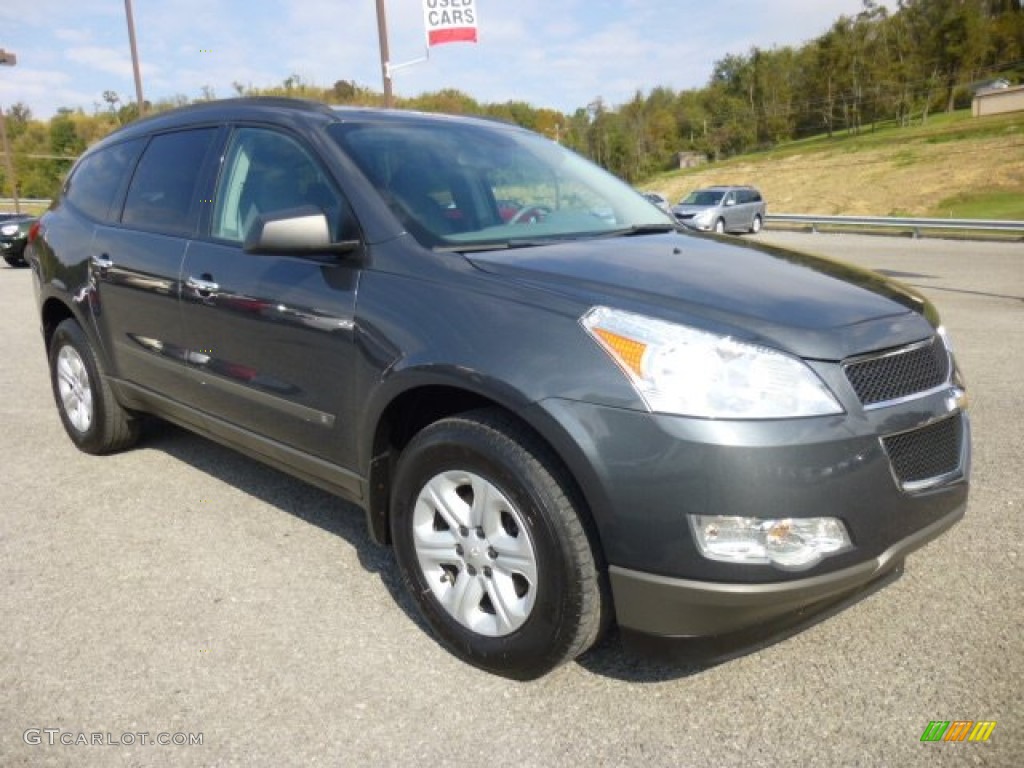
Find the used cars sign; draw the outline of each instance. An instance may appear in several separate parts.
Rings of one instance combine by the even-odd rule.
[[[424,20],[427,33],[428,46],[457,42],[477,42],[477,20],[475,0],[423,0]]]

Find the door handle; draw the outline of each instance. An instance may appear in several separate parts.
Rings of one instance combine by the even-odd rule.
[[[219,284],[210,279],[210,275],[204,274],[201,279],[193,276],[189,276],[186,281],[186,285],[202,297],[207,298],[216,296],[219,290]]]

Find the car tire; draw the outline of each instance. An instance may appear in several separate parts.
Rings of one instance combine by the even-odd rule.
[[[725,224],[724,219],[720,218],[714,223],[714,232],[720,235],[725,233]]]
[[[27,263],[22,256],[4,255],[3,258],[9,267],[13,268],[27,266]]]
[[[390,514],[391,534],[402,580],[441,642],[455,655],[480,668],[512,679],[531,680],[582,654],[598,640],[607,622],[606,578],[596,548],[592,546],[573,485],[547,446],[524,426],[499,411],[486,409],[440,420],[422,430],[409,443],[398,461]]]
[[[51,340],[48,355],[52,390],[65,431],[79,449],[89,454],[104,454],[126,449],[136,442],[139,432],[139,422],[117,402],[89,342],[79,324],[74,319],[66,319],[58,325]]]
[[[762,218],[759,214],[754,216],[749,232],[753,234],[757,234],[761,231],[762,227]]]

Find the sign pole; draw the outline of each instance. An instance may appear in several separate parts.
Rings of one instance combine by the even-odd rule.
[[[387,27],[385,0],[376,0],[376,4],[381,64],[385,107],[389,109],[394,107],[393,87],[390,69],[388,36]]]
[[[10,181],[13,201],[16,214],[21,212],[18,191],[18,185],[11,151],[6,130],[5,118],[2,105],[0,105],[0,145],[4,154],[6,171]],[[14,53],[0,49],[0,65],[7,66],[14,66],[18,60]]]
[[[139,117],[143,116],[145,109],[139,60],[137,50],[136,39],[131,0],[125,0],[125,7],[127,24],[128,28],[133,71]]]

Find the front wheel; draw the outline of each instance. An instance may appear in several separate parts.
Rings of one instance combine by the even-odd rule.
[[[603,577],[581,517],[581,507],[570,482],[546,446],[527,429],[497,411],[481,410],[438,421],[417,434],[404,450],[397,469],[390,519],[392,537],[403,582],[443,644],[456,655],[483,669],[515,679],[533,679],[586,651],[598,638],[603,627]]]
[[[714,229],[715,233],[720,235],[725,233],[725,224],[724,219],[720,218],[715,222]]]
[[[66,319],[55,329],[49,348],[49,363],[52,389],[61,420],[68,435],[78,448],[87,453],[100,454],[122,450],[133,445],[139,434],[138,422],[117,402],[110,387],[101,374],[100,364],[79,324],[74,319]]]
[[[4,255],[3,258],[7,265],[11,267],[18,267],[27,266],[27,263],[22,256]]]

